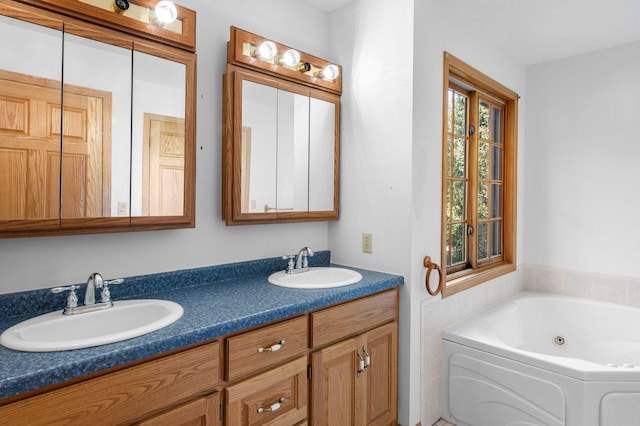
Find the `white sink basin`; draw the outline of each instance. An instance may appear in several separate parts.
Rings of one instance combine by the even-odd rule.
[[[116,342],[140,336],[163,328],[178,320],[183,314],[183,307],[172,301],[148,299],[113,301],[113,307],[103,310],[72,315],[63,315],[61,310],[29,319],[13,326],[0,335],[0,344],[8,348],[21,351],[38,352],[60,351],[90,347]]]
[[[268,281],[272,284],[284,287],[304,289],[319,289],[339,287],[356,283],[362,279],[362,275],[356,271],[344,268],[330,267],[313,267],[308,269],[310,271],[288,274],[284,271],[280,271],[273,274],[268,277]]]

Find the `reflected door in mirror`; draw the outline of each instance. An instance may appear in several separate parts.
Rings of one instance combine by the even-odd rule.
[[[28,75],[0,70],[0,160],[0,219],[7,220],[59,218],[59,184],[60,169],[59,154],[60,150],[59,125],[60,96],[60,82]]]
[[[184,183],[186,130],[185,125],[185,106],[186,68],[183,64],[136,51],[133,58],[133,82],[132,121],[133,126],[131,175],[132,179],[131,212],[132,216],[180,216],[184,214]]]
[[[145,125],[143,163],[143,194],[142,214],[156,216],[178,216],[183,214],[184,190],[184,169],[185,141],[184,132],[185,128],[184,119],[150,114],[145,114]]]
[[[63,96],[64,112],[62,119],[62,218],[101,217],[118,216],[118,209],[115,200],[129,202],[130,139],[131,103],[131,76],[132,50],[66,33],[64,40],[64,92]],[[120,215],[128,215],[128,211],[120,211]]]
[[[55,121],[55,109],[59,111],[61,102],[62,58],[62,31],[43,27],[0,15],[0,37],[3,41],[0,45],[0,220],[47,219],[59,219],[60,204],[58,199],[60,170],[59,163],[60,139],[55,129],[60,127]]]

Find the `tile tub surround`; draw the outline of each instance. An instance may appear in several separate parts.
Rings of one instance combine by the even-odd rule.
[[[595,273],[548,266],[532,265],[525,265],[524,285],[526,290],[541,292],[546,292],[590,299],[626,305],[640,308],[640,276],[623,276],[606,273]]]
[[[0,398],[5,398],[86,375],[266,323],[403,285],[403,278],[399,276],[355,268],[364,277],[359,283],[331,289],[303,290],[284,288],[268,284],[267,276],[283,268],[287,265],[280,257],[267,259],[127,278],[122,285],[112,287],[113,301],[135,298],[150,298],[171,300],[183,305],[184,317],[165,328],[136,338],[112,344],[69,351],[34,353],[14,351],[0,346]],[[50,294],[47,290],[0,295],[0,331],[33,316],[63,308],[65,297]],[[310,260],[310,266],[330,266],[330,251],[317,252]],[[80,289],[79,296],[81,300],[85,290]]]

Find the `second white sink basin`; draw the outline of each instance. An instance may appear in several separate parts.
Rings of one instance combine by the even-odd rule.
[[[280,271],[273,274],[268,277],[268,281],[272,284],[284,287],[304,289],[318,289],[339,287],[356,283],[362,279],[362,275],[356,271],[344,268],[332,267],[313,267],[308,270],[309,271],[289,274],[284,271]]]
[[[51,312],[22,322],[4,331],[0,337],[0,344],[11,349],[30,352],[40,352],[59,351],[97,346],[120,341],[143,335],[163,328],[178,320],[184,313],[182,306],[171,301],[151,299],[113,301],[113,307],[103,310],[72,315],[63,315],[61,311]]]

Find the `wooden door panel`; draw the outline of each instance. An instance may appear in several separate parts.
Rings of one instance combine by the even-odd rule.
[[[38,180],[38,184],[30,184],[28,188],[44,188],[44,191],[37,196],[41,197],[36,201],[34,193],[34,199],[30,204],[31,206],[44,208],[47,212],[41,217],[56,218],[60,218],[60,157],[58,151],[39,151],[30,151],[30,160],[38,164],[32,164],[29,168],[30,172],[29,175],[31,180]]]
[[[86,166],[86,157],[83,155],[75,155],[63,153],[62,184],[62,195],[61,199],[62,207],[62,217],[68,218],[85,217],[90,216],[86,210],[87,206],[84,195],[86,190],[85,186]]]
[[[95,217],[110,216],[110,178],[111,170],[110,143],[106,139],[103,130],[105,115],[110,116],[110,111],[105,111],[104,104],[110,105],[109,94],[72,86],[65,85],[63,127],[62,132],[63,136],[62,205],[62,218]],[[58,109],[57,115],[61,114]]]
[[[21,217],[25,217],[26,203],[27,167],[27,153],[22,150],[14,150],[6,149],[0,151],[0,184],[0,198],[3,200],[0,203],[0,220],[8,220]],[[4,200],[14,200],[14,202],[7,202]]]
[[[160,169],[161,180],[160,178],[162,188],[159,192],[160,196],[159,202],[161,214],[170,216],[175,215],[182,215],[184,199],[184,167],[167,167],[165,166]]]
[[[0,178],[0,220],[51,219],[85,217],[110,216],[110,180],[111,168],[110,123],[111,93],[67,85],[64,100],[64,114],[61,110],[61,82],[17,73],[0,70],[0,167],[3,171]],[[62,183],[60,179],[61,134],[64,134]],[[16,156],[19,151],[26,160],[17,161]],[[61,186],[63,200],[60,208]]]
[[[336,344],[312,354],[312,380],[313,384],[311,401],[312,407],[312,425],[340,426],[348,426],[361,424],[357,417],[360,395],[357,371],[358,367],[356,351],[360,339],[353,338]]]
[[[143,187],[142,215],[161,216],[178,216],[183,214],[184,198],[185,128],[185,119],[174,117],[150,114],[145,114],[144,120],[143,175],[142,183]]]
[[[374,425],[379,426],[393,424],[397,416],[397,323],[395,322],[374,329],[366,334],[366,351],[370,357],[370,365],[366,368],[367,392],[365,412],[367,425]]]
[[[10,97],[5,94],[4,96],[0,97],[0,111],[2,112],[0,115],[0,134],[21,135],[25,135],[28,133],[29,103],[27,99],[19,99]]]
[[[51,116],[49,111],[60,103],[60,84],[52,81],[25,75],[0,70],[0,169],[2,169],[0,216],[1,220],[59,218],[59,202],[51,192],[52,188],[59,185],[59,170],[52,166],[50,156],[59,154],[60,146],[59,138],[50,133]],[[16,162],[16,156],[22,157],[20,161]]]

